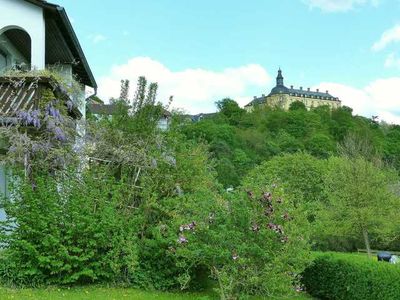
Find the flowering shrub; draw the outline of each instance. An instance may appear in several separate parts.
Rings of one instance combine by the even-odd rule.
[[[306,232],[308,222],[302,212],[293,205],[293,201],[286,197],[281,187],[265,182],[258,185],[253,183],[258,181],[253,178],[262,176],[254,171],[246,180],[241,191],[224,195],[213,194],[205,190],[184,197],[169,210],[175,216],[168,227],[174,235],[170,238],[169,256],[173,257],[180,269],[179,280],[182,287],[186,288],[195,283],[199,270],[207,269],[211,277],[215,279],[218,284],[217,289],[222,299],[230,299],[246,295],[256,295],[260,296],[283,295],[294,293],[299,284],[298,277],[309,261],[308,240]]]
[[[1,245],[5,248],[3,259],[0,264],[0,275],[4,281],[19,285],[48,284],[68,284],[92,282],[116,282],[142,288],[163,290],[204,288],[210,277],[215,280],[221,299],[231,299],[251,295],[267,296],[294,293],[298,275],[308,261],[307,223],[303,213],[281,187],[266,179],[259,168],[249,175],[240,189],[227,195],[218,183],[205,146],[186,139],[181,133],[182,127],[172,122],[169,131],[161,132],[156,125],[162,106],[154,104],[154,87],[149,96],[144,98],[145,82],[138,85],[142,95],[136,98],[133,111],[124,102],[118,115],[97,121],[87,127],[86,151],[90,164],[78,167],[78,155],[73,150],[72,143],[74,135],[69,135],[66,124],[67,114],[52,97],[38,111],[20,112],[20,125],[10,129],[18,139],[11,144],[9,159],[24,167],[28,176],[20,176],[10,198],[3,201],[9,219],[0,226]],[[29,125],[35,134],[28,136],[24,130]]]

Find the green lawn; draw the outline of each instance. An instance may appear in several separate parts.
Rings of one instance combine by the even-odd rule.
[[[146,292],[138,290],[117,288],[97,287],[89,287],[83,288],[60,289],[56,288],[42,289],[27,289],[17,290],[4,288],[0,288],[0,300],[43,300],[53,300],[64,299],[73,300],[118,300],[122,299],[154,300],[189,300],[193,299],[206,300],[217,299],[214,295],[214,297],[208,294],[179,294],[155,292]],[[284,298],[278,300],[290,299],[295,300],[308,300],[312,299],[304,295],[299,295],[298,297]]]

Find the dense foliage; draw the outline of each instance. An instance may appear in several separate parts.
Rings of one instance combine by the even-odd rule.
[[[398,224],[397,217],[400,211],[400,199],[393,191],[393,185],[397,184],[399,178],[389,169],[380,167],[360,157],[346,158],[331,157],[326,163],[327,171],[324,179],[327,198],[318,214],[318,222],[320,236],[318,240],[320,247],[332,250],[342,250],[340,241],[346,240],[355,242],[363,240],[365,249],[370,253],[370,238],[373,238],[374,246],[379,245],[381,249],[384,244],[384,238],[390,236],[390,231]],[[328,243],[323,247],[324,242]]]
[[[2,279],[8,283],[17,285],[60,284],[85,283],[100,281],[119,280],[127,273],[132,271],[137,262],[133,221],[120,210],[120,205],[123,200],[123,185],[101,172],[85,171],[78,178],[72,170],[61,176],[40,175],[35,177],[35,188],[33,192],[30,180],[25,180],[20,176],[18,182],[14,185],[10,196],[4,204],[8,220],[2,224],[2,244],[7,246],[1,257],[0,272]]]
[[[353,116],[351,108],[343,107],[332,111],[326,106],[318,107],[308,111],[300,105],[293,105],[289,111],[285,111],[275,108],[259,107],[250,112],[246,112],[242,109],[231,99],[225,99],[217,103],[220,111],[214,115],[206,117],[199,122],[188,123],[184,130],[187,137],[208,143],[211,152],[216,160],[216,167],[219,181],[226,187],[238,185],[245,174],[257,165],[278,155],[285,153],[295,153],[299,151],[305,151],[317,158],[325,159],[332,155],[339,155],[338,144],[342,143],[348,135],[355,135],[363,138],[385,162],[400,170],[400,138],[399,140],[400,126],[377,123],[375,119],[370,119],[359,116]]]
[[[387,263],[374,261],[362,256],[332,253],[318,255],[311,265],[307,268],[303,274],[303,282],[308,292],[313,296],[319,299],[356,300],[375,300],[400,299],[400,268],[395,265],[391,265]]]
[[[74,147],[75,139],[73,135],[60,139],[47,125],[54,118],[63,134],[67,110],[61,105],[48,107],[37,116],[41,126],[36,126],[36,119],[5,130],[9,141],[9,154],[4,162],[8,165],[13,178],[9,196],[2,201],[8,219],[0,224],[0,237],[3,250],[0,259],[0,274],[2,282],[18,286],[50,284],[66,285],[86,283],[118,283],[147,289],[168,290],[202,290],[212,279],[221,298],[230,299],[250,295],[265,296],[294,293],[300,274],[308,262],[308,224],[305,211],[284,190],[284,185],[272,178],[266,178],[261,170],[256,170],[243,182],[243,186],[230,193],[226,193],[218,181],[206,146],[184,136],[185,128],[178,118],[171,118],[169,131],[162,131],[157,126],[165,108],[155,101],[156,85],[148,86],[145,78],[140,78],[134,98],[129,100],[129,82],[123,81],[120,99],[113,100],[119,110],[110,118],[92,118],[86,125],[85,146],[80,148]],[[27,136],[26,127],[32,127],[35,134]],[[15,143],[21,139],[30,143]],[[46,144],[46,149],[34,146]],[[49,153],[52,159],[43,160]]]
[[[395,218],[400,207],[398,177],[400,142],[396,127],[352,115],[351,109],[345,107],[331,111],[326,106],[307,111],[302,103],[294,103],[288,111],[260,107],[249,113],[242,109],[230,98],[217,103],[219,113],[198,122],[189,122],[185,116],[167,114],[167,108],[156,102],[157,84],[148,84],[145,78],[140,77],[135,95],[130,99],[130,81],[122,81],[120,98],[111,100],[116,108],[112,116],[89,115],[85,127],[85,135],[81,137],[70,114],[72,104],[61,101],[48,91],[37,110],[18,112],[16,125],[0,128],[3,142],[8,145],[7,154],[1,161],[9,168],[10,194],[1,201],[8,218],[0,224],[0,280],[10,285],[27,286],[56,284],[65,285],[88,283],[116,283],[149,290],[202,290],[212,285],[222,299],[234,299],[252,295],[265,297],[290,294],[299,288],[300,275],[310,262],[309,249],[338,250],[353,250],[359,247],[385,248],[398,245],[399,222]],[[330,257],[318,259],[305,273],[306,286],[313,290],[312,279],[330,268],[336,269],[339,259]],[[160,119],[168,116],[169,130],[163,130],[158,126]],[[344,270],[356,268],[346,260]],[[321,289],[328,293],[331,286],[321,284]],[[357,275],[366,271],[357,264]],[[338,287],[333,293],[342,293]]]

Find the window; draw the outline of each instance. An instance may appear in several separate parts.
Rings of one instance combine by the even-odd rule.
[[[0,72],[4,70],[6,68],[7,64],[6,56],[1,52],[0,53]]]

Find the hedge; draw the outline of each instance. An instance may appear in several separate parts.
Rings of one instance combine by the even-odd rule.
[[[379,262],[360,255],[331,253],[325,254],[318,254],[313,262],[303,273],[303,277],[302,281],[308,293],[319,299],[326,299],[355,300],[359,299],[366,300],[381,300],[400,299],[400,266],[390,264],[386,262]]]

